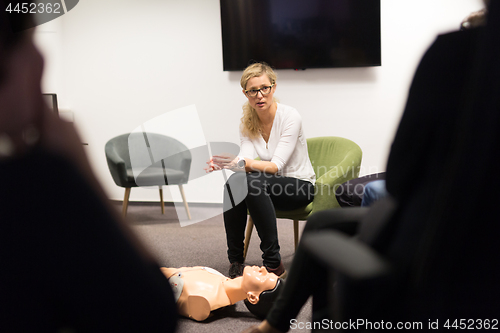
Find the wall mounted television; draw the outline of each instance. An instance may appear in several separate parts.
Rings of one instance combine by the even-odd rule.
[[[265,61],[276,69],[296,69],[350,67],[381,66],[380,0],[220,0],[222,41],[223,51],[223,71],[241,71],[254,61]]]

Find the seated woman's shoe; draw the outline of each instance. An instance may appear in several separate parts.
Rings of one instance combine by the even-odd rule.
[[[277,275],[279,277],[285,280],[287,273],[284,266],[282,262],[280,262],[280,265],[276,268],[271,268],[265,265],[264,265],[266,269],[269,273],[273,273]]]
[[[228,276],[232,279],[243,275],[244,265],[244,264],[237,262],[232,262],[230,266]]]

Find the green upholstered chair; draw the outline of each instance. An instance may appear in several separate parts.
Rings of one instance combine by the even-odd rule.
[[[341,184],[347,181],[358,177],[362,158],[362,152],[359,146],[351,140],[339,137],[318,137],[307,139],[308,151],[309,156],[316,175],[315,192],[314,200],[309,205],[290,211],[282,211],[276,210],[276,214],[277,218],[293,219],[294,237],[295,250],[297,248],[299,237],[299,220],[306,220],[311,214],[322,210],[340,207],[335,195],[336,188]],[[247,224],[244,246],[244,259],[246,256],[254,225],[250,215]]]
[[[109,169],[113,179],[118,186],[125,188],[125,194],[123,203],[122,214],[126,215],[131,188],[141,186],[159,186],[162,215],[164,213],[164,206],[162,186],[171,185],[178,185],[184,204],[188,218],[192,219],[182,185],[188,182],[192,157],[188,148],[176,139],[156,133],[149,133],[135,132],[121,135],[110,139],[105,146],[105,153]]]

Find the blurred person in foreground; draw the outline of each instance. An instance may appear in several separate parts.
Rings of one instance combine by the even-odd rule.
[[[33,22],[29,14],[9,14],[6,10],[8,1],[0,0],[0,172],[2,179],[0,190],[0,205],[2,209],[0,224],[0,332],[173,332],[176,326],[177,314],[171,288],[152,256],[142,247],[111,206],[92,172],[74,127],[58,118],[44,103],[41,92],[41,80],[43,69],[43,60],[33,41],[34,29],[22,29]]]

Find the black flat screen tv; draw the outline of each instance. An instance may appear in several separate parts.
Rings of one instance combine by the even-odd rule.
[[[381,66],[380,0],[220,0],[223,59],[223,71],[238,71],[257,61],[265,61],[276,69],[294,69],[350,67]]]

